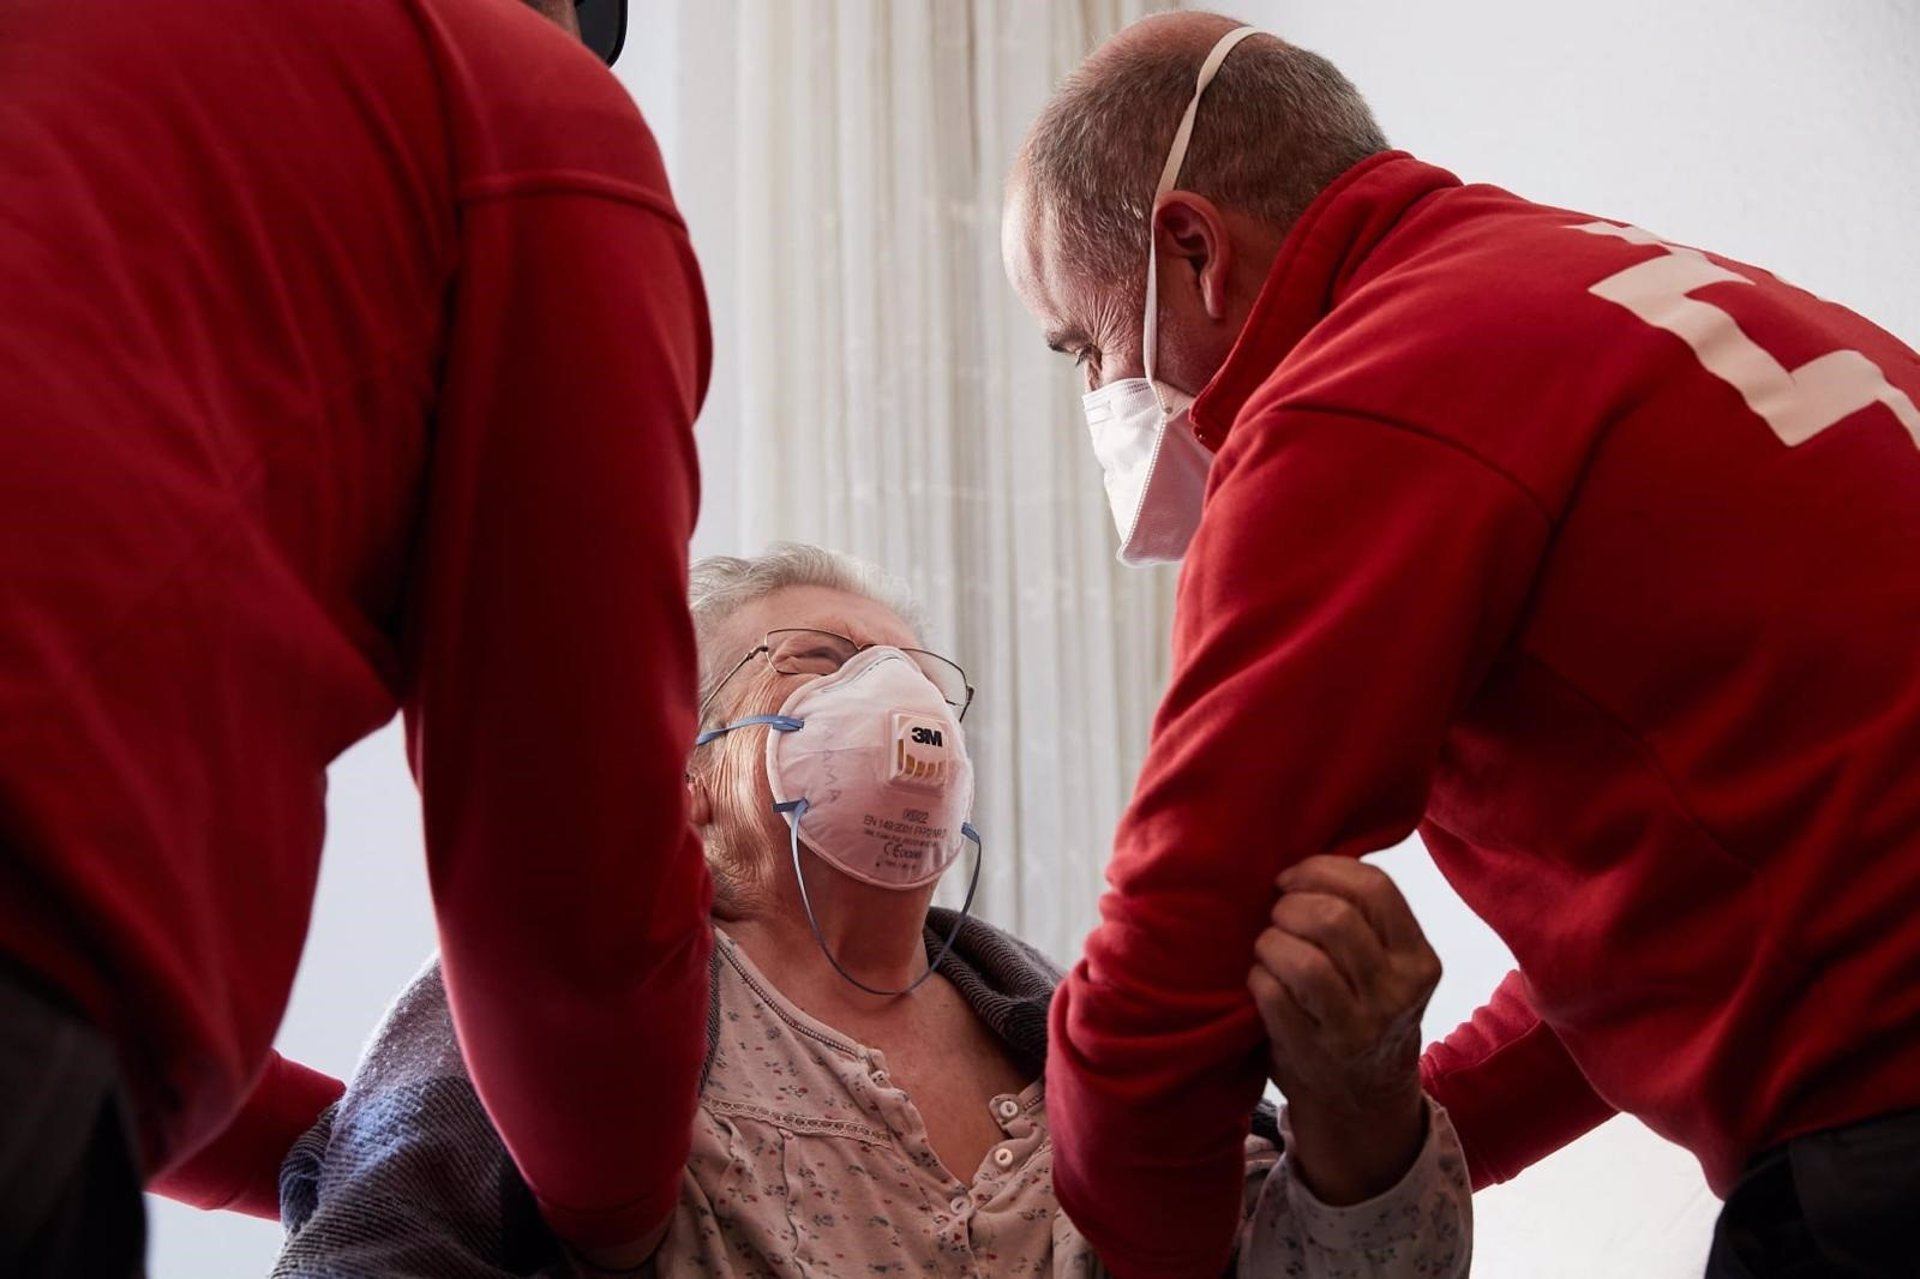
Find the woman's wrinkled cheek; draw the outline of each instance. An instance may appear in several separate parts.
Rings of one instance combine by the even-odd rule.
[[[762,729],[750,736],[737,734],[724,758],[721,790],[732,809],[731,817],[738,824],[753,828],[771,829],[778,821],[772,807],[774,801],[771,785],[766,771],[764,735],[770,729]]]

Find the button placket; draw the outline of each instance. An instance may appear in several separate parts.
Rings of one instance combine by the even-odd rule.
[[[890,1074],[872,1055],[851,1062],[851,1072],[843,1076],[852,1094],[860,1099],[863,1110],[888,1131],[904,1140],[912,1129],[910,1104],[904,1094],[893,1088]]]

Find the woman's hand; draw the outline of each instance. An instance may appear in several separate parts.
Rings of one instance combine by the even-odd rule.
[[[1337,1205],[1362,1202],[1391,1188],[1410,1169],[1426,1138],[1426,1109],[1418,1075],[1422,1015],[1441,974],[1441,966],[1393,881],[1377,868],[1346,857],[1323,855],[1306,859],[1281,874],[1269,928],[1259,937],[1248,983],[1271,1041],[1271,1077],[1287,1098],[1293,1142],[1289,1155],[1307,1188],[1324,1202]]]

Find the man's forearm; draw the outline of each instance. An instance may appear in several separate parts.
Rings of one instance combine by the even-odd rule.
[[[1510,974],[1485,1006],[1444,1040],[1429,1047],[1420,1065],[1424,1089],[1447,1108],[1464,1146],[1474,1189],[1505,1181],[1612,1117],[1614,1108],[1596,1094],[1559,1039],[1532,1008],[1524,979],[1517,971]]]
[[[219,1136],[186,1159],[159,1173],[149,1184],[150,1191],[204,1210],[225,1209],[273,1220],[279,1220],[278,1176],[282,1160],[293,1144],[345,1090],[340,1081],[275,1054],[243,1106]]]

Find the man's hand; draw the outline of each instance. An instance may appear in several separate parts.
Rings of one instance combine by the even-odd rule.
[[[1306,859],[1281,874],[1270,926],[1256,943],[1256,962],[1247,980],[1272,1044],[1270,1074],[1287,1099],[1294,1142],[1289,1152],[1304,1183],[1321,1200],[1335,1205],[1361,1202],[1391,1188],[1409,1170],[1425,1139],[1426,1110],[1418,1075],[1422,1015],[1442,970],[1403,897],[1385,872],[1349,858],[1324,855]]]

